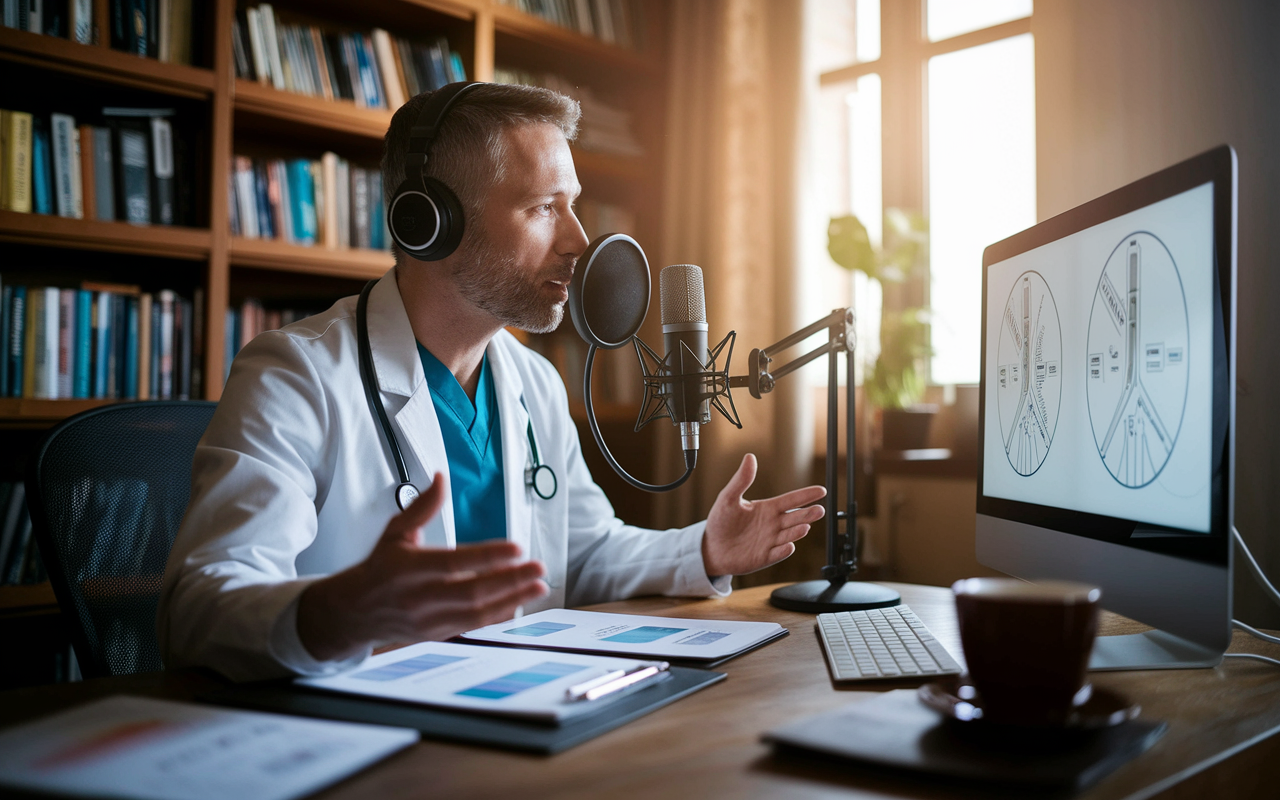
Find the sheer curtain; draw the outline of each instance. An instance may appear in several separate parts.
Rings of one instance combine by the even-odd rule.
[[[804,87],[802,76],[802,2],[798,0],[674,0],[672,14],[663,243],[652,269],[675,263],[699,264],[704,273],[711,344],[733,329],[738,333],[731,374],[745,375],[748,351],[774,343],[806,322],[799,319],[801,134]],[[698,468],[686,487],[658,498],[657,519],[666,524],[681,524],[703,518],[746,452],[756,454],[761,470],[748,498],[768,496],[806,484],[812,457],[812,417],[801,382],[793,374],[758,401],[742,388],[733,395],[744,427],[739,431],[717,415],[703,430]],[[658,460],[669,478],[679,474],[678,440],[664,436]],[[657,317],[657,293],[651,314]]]

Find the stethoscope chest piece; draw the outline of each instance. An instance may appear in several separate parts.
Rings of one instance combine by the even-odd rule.
[[[542,499],[549,500],[555,495],[558,487],[557,479],[553,470],[547,464],[538,464],[532,468],[529,482],[535,494]]]
[[[419,490],[411,483],[406,482],[400,484],[396,490],[396,501],[401,511],[405,511],[420,495]]]

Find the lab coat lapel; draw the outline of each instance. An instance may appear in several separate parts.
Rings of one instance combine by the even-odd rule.
[[[370,294],[368,324],[374,366],[382,394],[400,438],[399,442],[409,464],[411,481],[423,492],[430,485],[432,476],[439,471],[448,482],[449,474],[447,456],[439,423],[417,350],[416,341],[392,270],[381,279]],[[446,547],[456,547],[456,539],[451,492],[446,492],[441,512]],[[409,459],[412,454],[423,471],[418,473]],[[399,403],[398,398],[407,398],[398,412],[390,413]]]
[[[487,349],[497,395],[501,427],[503,468],[508,540],[518,544],[526,557],[530,556],[532,543],[532,514],[530,494],[526,486],[525,473],[528,451],[527,431],[529,424],[529,414],[522,402],[523,382],[506,349],[498,343],[499,334]]]

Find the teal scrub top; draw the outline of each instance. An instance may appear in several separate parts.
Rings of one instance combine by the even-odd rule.
[[[483,358],[474,405],[453,375],[433,354],[419,343],[418,350],[439,422],[448,460],[456,541],[460,544],[506,538],[505,499],[502,465],[501,430],[495,390],[487,356]]]

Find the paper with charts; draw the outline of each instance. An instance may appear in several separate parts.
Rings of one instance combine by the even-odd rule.
[[[112,696],[0,732],[0,787],[20,788],[64,795],[162,800],[285,800],[309,795],[419,740],[416,730],[226,709],[138,697]]]
[[[297,684],[333,691],[428,705],[446,709],[555,722],[599,710],[608,700],[573,703],[565,699],[567,689],[618,670],[631,670],[651,663],[634,659],[457,644],[445,642],[425,642],[373,656],[354,669],[334,676],[296,679]]]
[[[464,639],[547,649],[623,654],[690,661],[717,661],[743,652],[785,634],[787,630],[777,623],[688,619],[593,612],[567,609],[549,609],[508,622],[473,630],[462,635]]]

